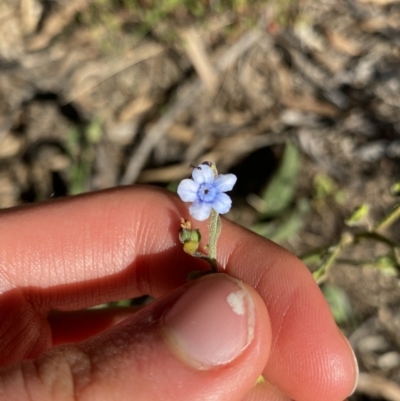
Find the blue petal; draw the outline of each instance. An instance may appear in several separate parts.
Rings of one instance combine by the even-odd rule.
[[[199,184],[190,179],[185,179],[180,182],[180,183],[177,189],[177,192],[181,199],[185,202],[194,202],[197,198],[197,193],[199,188]]]
[[[237,177],[233,174],[221,174],[215,179],[214,186],[219,192],[224,192],[232,190],[233,186],[234,186],[237,180]]]
[[[197,220],[202,221],[206,220],[209,216],[211,212],[211,204],[203,202],[199,202],[195,201],[189,208],[189,211],[191,215],[191,216]]]
[[[214,182],[214,173],[212,169],[207,165],[203,165],[198,166],[202,169],[194,168],[192,174],[193,180],[199,184],[207,183],[210,184]]]
[[[212,204],[212,208],[217,212],[220,214],[224,214],[228,212],[230,209],[232,204],[232,200],[231,199],[227,194],[223,193],[219,193],[216,198]]]

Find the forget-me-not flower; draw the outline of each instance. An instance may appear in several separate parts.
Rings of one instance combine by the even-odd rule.
[[[210,215],[212,209],[221,214],[225,214],[230,210],[232,202],[230,197],[223,192],[231,191],[238,178],[233,174],[221,174],[215,177],[213,169],[208,164],[201,164],[193,169],[192,176],[193,179],[186,179],[182,180],[177,189],[178,194],[183,201],[188,202],[193,202],[189,209],[190,214],[197,220],[202,221],[206,220]]]

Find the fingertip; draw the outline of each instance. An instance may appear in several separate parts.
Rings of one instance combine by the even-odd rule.
[[[298,349],[289,349],[289,353],[271,356],[264,373],[273,384],[277,385],[282,392],[290,397],[299,401],[317,401],[323,399],[334,401],[342,401],[352,394],[357,383],[358,371],[357,363],[353,352],[347,341],[337,328],[324,327],[317,330],[306,339],[300,334],[299,337],[303,337],[297,342],[303,346]],[[281,362],[278,370],[271,364],[280,358]],[[290,373],[290,379],[287,378]]]
[[[224,221],[225,228],[230,227],[221,236],[220,247],[223,251],[227,271],[245,280],[255,287],[265,302],[271,319],[273,344],[266,368],[263,373],[268,380],[293,399],[311,401],[323,399],[336,400],[343,400],[353,391],[357,375],[357,368],[351,348],[338,332],[329,307],[319,288],[306,266],[297,258],[284,249],[254,234],[244,235],[244,229]]]
[[[202,400],[211,398],[216,401],[229,399],[240,401],[251,388],[262,371],[267,361],[271,342],[271,331],[268,314],[263,301],[253,289],[241,281],[225,274],[213,274],[191,282],[170,294],[155,301],[123,324],[122,332],[133,334],[124,345],[126,358],[121,364],[120,380],[124,385],[124,391],[140,393],[143,399],[157,399],[159,393],[168,394],[170,399],[176,401],[187,400],[189,395],[191,400]],[[103,345],[96,344],[95,350],[107,350],[107,339]],[[121,332],[112,338],[111,331],[107,337],[114,345],[117,337],[121,337]],[[105,362],[110,366],[110,358]]]
[[[353,385],[350,391],[347,395],[347,396],[351,396],[355,391],[357,387],[359,379],[359,370],[358,361],[354,351],[349,341],[340,329],[338,328],[339,333],[346,345],[347,346],[348,356],[349,364],[348,362],[349,368],[349,377],[354,379],[353,380]]]
[[[239,282],[225,275],[209,276],[200,280],[184,294],[180,298],[166,314],[164,320],[164,331],[172,350],[188,364],[200,369],[208,369],[227,364],[238,357],[254,339],[255,323],[255,306],[252,297],[246,287]]]
[[[275,386],[268,382],[264,378],[264,380],[260,382],[253,386],[253,387],[246,395],[242,400],[243,401],[291,401],[292,399],[283,393]]]

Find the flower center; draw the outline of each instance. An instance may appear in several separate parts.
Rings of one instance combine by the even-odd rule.
[[[217,190],[210,184],[204,183],[200,185],[198,192],[198,197],[201,202],[212,203],[215,199],[217,194]]]

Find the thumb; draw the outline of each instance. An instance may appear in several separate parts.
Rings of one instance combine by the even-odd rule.
[[[47,351],[34,361],[25,361],[0,371],[0,400],[76,400],[108,400],[167,401],[206,400],[241,400],[252,387],[266,365],[271,341],[271,333],[269,319],[264,303],[254,289],[240,281],[225,274],[214,274],[189,283],[165,297],[158,299],[132,317],[104,332],[81,343],[55,347]]]

